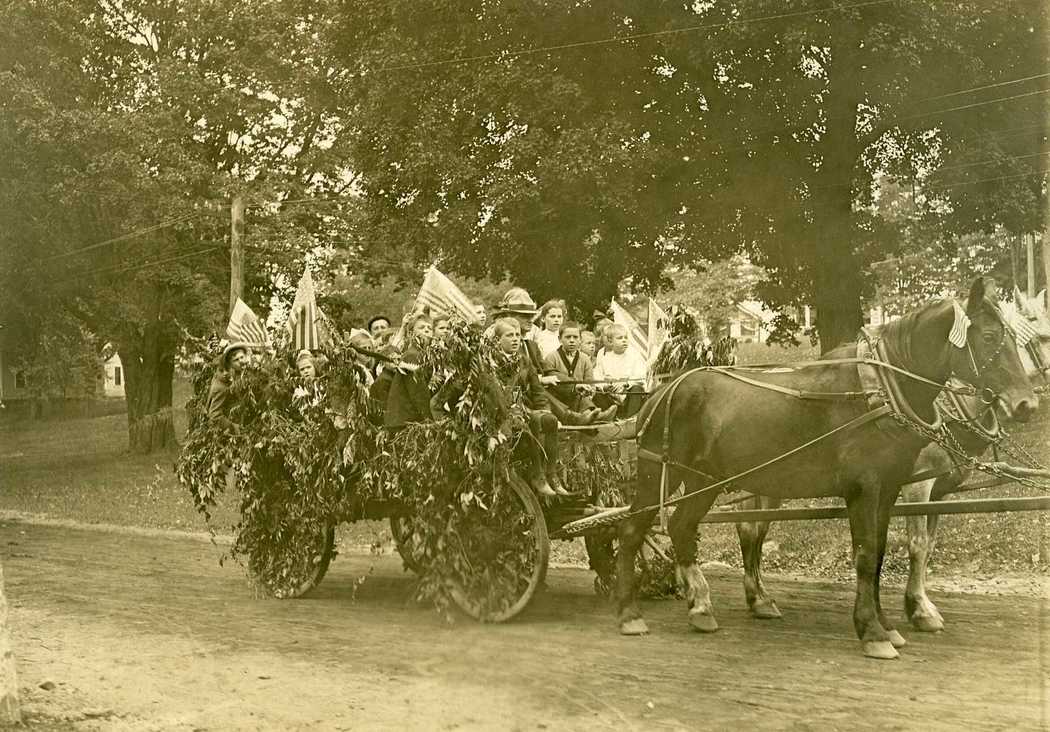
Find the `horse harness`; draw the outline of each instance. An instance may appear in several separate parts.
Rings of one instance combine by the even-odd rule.
[[[661,454],[639,447],[638,459],[661,464],[659,505],[615,513],[617,521],[654,508],[659,508],[661,528],[667,530],[667,508],[699,495],[715,491],[724,493],[733,482],[780,462],[838,433],[854,429],[889,415],[899,422],[917,422],[925,437],[927,432],[941,433],[944,427],[939,404],[935,402],[933,421],[924,420],[910,407],[901,390],[899,380],[901,376],[935,388],[965,415],[960,395],[974,395],[978,392],[973,386],[957,380],[942,384],[892,364],[880,339],[862,330],[856,357],[799,362],[789,367],[770,365],[744,367],[722,366],[695,368],[678,375],[670,385],[657,396],[657,402],[638,427],[636,438],[640,444],[657,409],[664,408]],[[686,378],[700,371],[712,371],[749,385],[804,400],[833,401],[865,400],[869,408],[863,414],[771,459],[727,478],[721,479],[670,458],[670,415],[675,392]],[[821,392],[796,389],[747,377],[746,373],[788,373],[801,368],[851,364],[857,367],[862,387],[861,391]],[[682,469],[714,483],[673,498],[668,496],[670,468]],[[968,342],[966,347],[975,378],[990,366],[1001,352],[1005,341],[1005,326],[998,348],[984,363],[978,365]],[[916,482],[946,474],[942,469],[914,475],[909,482]],[[982,401],[991,408],[995,399],[985,400],[982,392]],[[959,467],[957,461],[951,470]],[[974,420],[964,419],[967,424]]]

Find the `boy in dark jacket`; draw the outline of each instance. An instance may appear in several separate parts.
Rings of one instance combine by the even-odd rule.
[[[522,346],[520,326],[516,320],[511,318],[501,318],[495,322],[494,332],[499,348],[506,356],[517,360],[517,366],[501,383],[512,402],[515,391],[521,391],[529,420],[529,430],[534,440],[527,440],[530,457],[527,478],[530,485],[538,494],[546,496],[568,495],[561,482],[557,467],[558,459],[558,421],[549,410],[548,396]]]

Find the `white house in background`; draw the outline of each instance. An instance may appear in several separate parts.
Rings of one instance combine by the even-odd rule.
[[[106,397],[122,398],[125,397],[125,376],[123,367],[119,356],[115,352],[104,361],[103,366],[104,371],[103,394]]]
[[[729,326],[730,336],[740,342],[751,342],[764,343],[770,334],[771,329],[770,324],[775,314],[758,301],[747,300],[737,303],[735,312],[730,318]]]

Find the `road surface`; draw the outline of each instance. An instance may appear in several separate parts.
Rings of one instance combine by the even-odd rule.
[[[0,554],[6,571],[23,699],[30,721],[41,728],[124,730],[335,729],[849,729],[1040,729],[1049,723],[1047,598],[953,594],[936,597],[949,629],[934,637],[902,629],[910,642],[896,662],[863,659],[850,622],[851,586],[768,579],[784,614],[782,621],[754,621],[745,613],[742,590],[736,572],[708,573],[722,630],[710,636],[689,631],[682,601],[651,601],[643,606],[653,634],[640,638],[620,637],[609,606],[593,594],[590,573],[575,569],[552,569],[546,590],[516,622],[485,626],[464,619],[449,627],[432,609],[412,602],[413,582],[395,557],[340,556],[310,599],[283,601],[253,598],[241,567],[217,562],[224,549],[198,540],[0,521]],[[900,608],[900,590],[890,590],[891,606]]]

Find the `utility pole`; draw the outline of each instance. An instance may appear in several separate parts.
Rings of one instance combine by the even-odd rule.
[[[243,248],[245,203],[242,195],[236,193],[231,200],[231,261],[231,268],[229,310],[231,314],[236,301],[243,296],[244,274],[244,252]]]
[[[1035,271],[1035,258],[1034,254],[1035,240],[1034,234],[1029,233],[1024,235],[1024,239],[1026,247],[1027,279],[1027,297],[1030,298],[1034,297],[1036,292],[1035,285],[1036,280]]]

